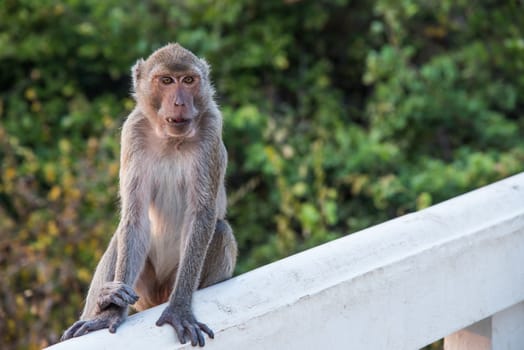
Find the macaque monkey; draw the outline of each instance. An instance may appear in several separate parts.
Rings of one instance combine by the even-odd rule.
[[[155,325],[171,324],[182,344],[189,340],[193,346],[205,344],[203,332],[213,339],[213,330],[196,319],[192,311],[192,295],[195,290],[231,278],[236,261],[237,245],[231,229],[226,219],[226,194],[224,184],[227,155],[222,139],[222,117],[213,98],[214,90],[210,81],[208,64],[177,44],[169,44],[153,53],[147,60],[139,59],[132,69],[133,84],[136,106],[124,123],[121,138],[120,183],[121,217],[119,225],[95,271],[80,320],[65,331],[62,340],[80,336],[107,327],[112,334],[126,318],[129,304],[140,311],[162,303],[169,303]]]

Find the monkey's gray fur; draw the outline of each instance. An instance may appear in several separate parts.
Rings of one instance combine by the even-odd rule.
[[[213,332],[204,324],[197,321],[191,309],[192,295],[194,291],[231,277],[236,262],[237,246],[231,228],[225,219],[226,209],[226,195],[224,184],[227,155],[222,139],[222,117],[213,98],[214,91],[210,81],[208,64],[177,44],[170,44],[153,53],[147,60],[139,60],[132,69],[134,94],[137,104],[123,125],[121,140],[120,186],[121,218],[117,229],[95,272],[81,318],[65,332],[62,339],[76,337],[101,328],[108,328],[111,333],[127,318],[129,304],[140,311],[167,301],[169,303],[156,325],[171,324],[181,342],[191,341],[192,345],[205,345],[203,331],[213,338]]]

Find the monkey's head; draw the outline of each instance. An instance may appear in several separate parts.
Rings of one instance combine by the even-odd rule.
[[[139,59],[132,69],[134,95],[138,106],[146,115],[154,128],[157,135],[162,138],[177,137],[190,137],[195,134],[198,121],[209,105],[214,91],[209,80],[209,67],[205,60],[199,58],[189,51],[178,44],[169,44],[154,52],[147,60]]]

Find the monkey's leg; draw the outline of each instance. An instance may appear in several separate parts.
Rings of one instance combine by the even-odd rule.
[[[100,290],[104,282],[113,280],[114,276],[117,254],[117,241],[116,236],[113,236],[95,271],[93,278],[91,282],[83,311],[79,321],[76,322],[64,332],[61,338],[61,341],[74,337],[75,333],[86,323],[86,320],[95,316],[98,310],[97,303]]]
[[[84,320],[95,316],[97,309],[97,303],[100,291],[105,282],[113,281],[114,277],[117,255],[117,238],[115,234],[111,240],[107,249],[98,264],[91,282],[86,300],[86,303],[80,319]]]
[[[237,255],[237,244],[230,226],[227,221],[223,219],[219,219],[216,224],[214,233],[207,252],[203,268],[199,285],[199,289],[222,281],[228,279],[232,276],[235,267]]]

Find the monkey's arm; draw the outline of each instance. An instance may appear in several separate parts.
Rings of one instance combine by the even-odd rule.
[[[148,158],[143,153],[145,148],[141,141],[140,124],[143,120],[139,114],[132,113],[124,124],[122,133],[120,168],[120,184],[121,218],[116,234],[118,239],[116,264],[113,281],[130,286],[134,285],[139,274],[143,267],[149,247],[150,236],[148,210],[151,198],[151,185],[147,167],[142,160]]]
[[[193,181],[189,194],[191,198],[189,202],[193,205],[190,222],[186,223],[188,237],[185,245],[177,275],[175,285],[167,307],[157,322],[158,326],[168,323],[173,326],[181,343],[185,343],[188,338],[193,346],[199,345],[204,347],[205,341],[202,332],[206,332],[211,338],[215,337],[212,330],[204,324],[197,321],[191,309],[192,294],[197,288],[207,250],[215,228],[217,218],[216,203],[219,184],[223,181],[223,175],[225,167],[224,154],[225,150],[218,145],[215,150],[204,154],[211,158],[200,162],[196,162],[199,167],[196,171],[196,181]]]
[[[135,303],[138,299],[138,295],[134,292],[133,288],[140,272],[143,268],[149,247],[149,221],[147,210],[149,203],[149,189],[144,181],[135,175],[136,171],[128,170],[130,174],[125,171],[121,174],[121,193],[122,211],[120,223],[115,234],[117,239],[116,260],[114,268],[114,277],[104,282],[96,295],[91,296],[96,298],[96,315],[111,308],[125,309],[124,319],[127,314],[127,306]],[[109,327],[111,332],[115,332],[116,328]],[[126,165],[125,169],[131,165]]]
[[[147,207],[149,194],[146,182],[137,176],[136,165],[133,159],[126,157],[128,150],[123,142],[122,149],[122,159],[120,179],[122,210],[121,219],[115,234],[108,248],[98,266],[90,286],[85,307],[81,319],[72,325],[62,336],[62,340],[80,336],[92,331],[108,327],[110,332],[114,333],[116,329],[127,317],[128,305],[135,303],[139,299],[132,287],[144,263],[149,243]]]
[[[126,183],[122,186],[124,190],[121,195],[122,207],[122,215],[117,232],[118,243],[117,256],[115,271],[114,282],[120,282],[130,286],[134,285],[138,276],[144,265],[150,242],[148,210],[150,199],[149,195],[150,191],[145,181],[135,176],[123,179]]]
[[[124,125],[122,136],[120,183],[121,217],[115,234],[117,242],[115,266],[112,267],[114,273],[103,282],[98,291],[93,290],[97,299],[96,305],[97,311],[101,312],[112,307],[125,308],[127,316],[127,306],[136,302],[139,298],[132,289],[145,262],[150,242],[148,208],[150,203],[151,187],[143,162],[138,161],[142,158],[141,146],[137,141],[133,142],[135,125],[131,116]]]

